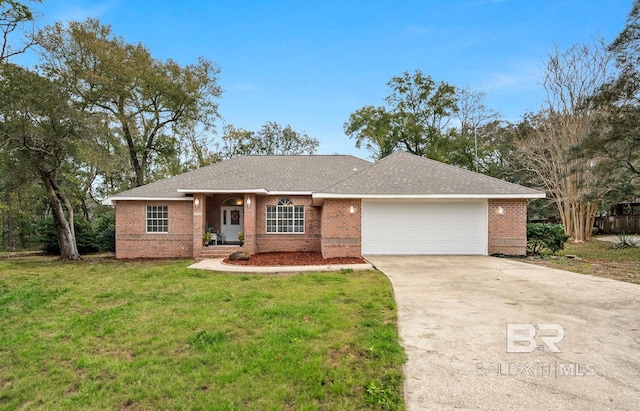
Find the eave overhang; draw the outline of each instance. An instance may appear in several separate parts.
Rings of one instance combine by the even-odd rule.
[[[453,200],[476,199],[530,199],[545,198],[547,194],[543,192],[520,194],[407,194],[403,195],[399,194],[351,194],[323,193],[313,193],[313,204],[317,206],[321,205],[324,199],[378,199],[382,200],[386,199],[407,200]]]

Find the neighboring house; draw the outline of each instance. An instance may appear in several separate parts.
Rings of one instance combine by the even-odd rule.
[[[399,152],[373,163],[351,156],[339,155],[283,156],[244,156],[231,159],[117,194],[104,201],[116,208],[116,258],[148,258],[225,256],[237,248],[252,253],[282,251],[320,251],[324,257],[355,256],[379,254],[501,254],[520,255],[526,254],[526,200],[545,197],[545,193],[403,152]],[[224,245],[204,247],[202,237],[206,227],[211,227],[224,238]],[[244,244],[239,247],[238,232],[244,233]]]

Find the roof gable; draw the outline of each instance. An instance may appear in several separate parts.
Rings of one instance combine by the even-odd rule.
[[[539,191],[460,168],[423,157],[404,152],[398,152],[380,160],[362,171],[324,189],[318,196],[322,198],[322,194],[333,194],[358,196],[389,196],[393,197],[414,196],[432,197],[481,196],[489,197],[496,196],[506,196],[541,197],[545,194]]]
[[[243,156],[234,158],[116,194],[109,199],[113,200],[124,199],[142,199],[149,198],[178,199],[186,197],[186,193],[201,192],[299,192],[312,193],[330,185],[371,165],[368,161],[349,155],[301,155],[299,156]]]

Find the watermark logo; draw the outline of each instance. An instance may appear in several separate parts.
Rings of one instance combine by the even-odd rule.
[[[476,375],[481,376],[516,377],[549,377],[553,378],[570,377],[591,377],[596,375],[596,369],[594,363],[589,363],[583,364],[575,362],[543,362],[537,361],[535,362],[489,362],[485,363],[477,362],[475,371]]]
[[[524,377],[549,377],[553,378],[568,377],[590,377],[596,375],[596,369],[594,363],[586,363],[555,361],[537,361],[529,362],[507,361],[475,363],[477,376]],[[562,352],[559,346],[564,339],[565,335],[564,327],[560,324],[554,323],[508,323],[506,327],[506,353],[532,353],[537,350],[557,354]],[[528,358],[537,358],[533,356]]]
[[[506,329],[506,353],[532,353],[537,349],[543,351],[547,350],[553,353],[560,353],[561,351],[558,345],[564,338],[565,334],[564,328],[561,324],[553,323],[539,323],[535,324],[525,323],[508,323]]]

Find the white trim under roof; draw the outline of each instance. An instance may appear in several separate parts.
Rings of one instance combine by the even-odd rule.
[[[313,191],[267,191],[268,196],[269,195],[313,195]]]
[[[325,193],[315,193],[308,191],[268,191],[264,189],[242,190],[203,190],[177,189],[178,192],[191,194],[200,193],[208,194],[225,193],[247,193],[273,195],[311,195],[315,201],[327,198],[340,199],[527,199],[546,198],[546,193],[542,192],[523,194],[408,194],[404,195],[400,194],[347,194]],[[110,197],[102,201],[102,205],[113,205],[113,201],[193,201],[194,197],[119,197]],[[317,204],[321,204],[321,202],[313,202]]]
[[[103,200],[102,203],[104,205],[113,205],[113,201],[192,201],[195,199],[192,197],[121,197],[115,196],[117,197],[109,197]]]
[[[264,194],[268,194],[267,190],[263,189],[233,189],[231,190],[227,189],[223,190],[217,189],[179,189],[176,191],[180,193],[191,194],[195,194],[199,193],[208,194],[214,194],[218,193],[222,194],[229,193],[243,193]]]
[[[316,199],[334,198],[343,199],[525,199],[546,198],[546,193],[542,192],[537,193],[519,194],[347,194],[325,193],[313,193],[313,198]]]
[[[207,194],[225,194],[229,193],[254,194],[277,195],[311,195],[314,193],[311,191],[271,191],[264,189],[236,189],[232,190],[202,189],[178,189],[177,191],[181,193],[192,194],[202,193]]]

